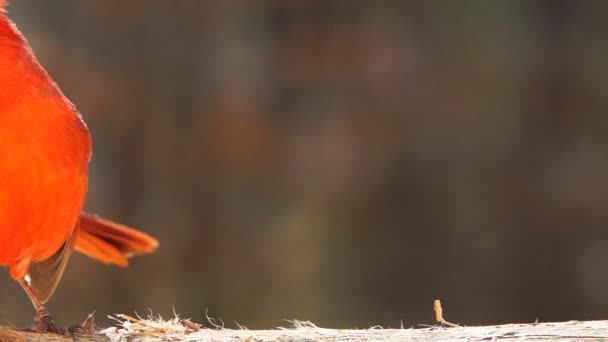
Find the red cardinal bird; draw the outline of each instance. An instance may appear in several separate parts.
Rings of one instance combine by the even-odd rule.
[[[88,166],[91,155],[91,139],[86,125],[75,107],[64,95],[38,62],[26,40],[16,27],[5,15],[6,1],[0,0],[0,264],[9,267],[11,277],[21,285],[31,300],[37,312],[34,326],[37,330],[58,331],[43,304],[52,296],[73,249],[101,262],[127,266],[127,256],[153,251],[158,245],[157,240],[146,234],[125,226],[81,212],[87,191],[88,177]]]

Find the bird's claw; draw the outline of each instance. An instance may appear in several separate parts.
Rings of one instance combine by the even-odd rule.
[[[37,311],[34,321],[32,325],[28,330],[33,332],[42,333],[51,333],[60,334],[64,332],[60,329],[55,325],[54,321],[46,309],[42,309]]]

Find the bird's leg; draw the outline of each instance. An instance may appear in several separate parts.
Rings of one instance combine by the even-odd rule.
[[[31,329],[35,332],[43,332],[60,333],[55,324],[48,311],[38,299],[29,285],[23,278],[18,281],[30,299],[36,311],[36,314],[33,325]]]

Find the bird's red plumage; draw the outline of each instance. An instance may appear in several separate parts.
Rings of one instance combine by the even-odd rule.
[[[5,0],[0,0],[0,265],[9,266],[11,277],[20,282],[40,312],[42,305],[52,294],[60,278],[71,251],[75,249],[102,262],[126,265],[126,256],[152,251],[159,245],[154,238],[130,228],[86,214],[81,214],[88,183],[88,166],[91,155],[91,139],[87,127],[72,103],[68,100],[37,61],[26,40],[16,27],[4,14]],[[29,274],[31,281],[27,284],[22,281]]]
[[[24,38],[12,23],[3,14],[0,18],[0,114],[0,212],[0,236],[5,243],[0,243],[0,263],[10,267],[12,277],[18,279],[23,277],[28,269],[29,263],[44,260],[58,250],[71,234],[78,220],[87,189],[88,164],[91,152],[91,139],[86,126],[73,106],[65,97],[36,60]]]

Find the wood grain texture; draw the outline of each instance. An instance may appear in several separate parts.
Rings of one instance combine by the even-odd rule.
[[[36,342],[40,341],[57,342],[71,342],[75,341],[92,342],[104,342],[111,341],[109,337],[103,334],[90,334],[85,336],[77,335],[68,335],[46,334],[37,333],[21,331],[7,326],[0,326],[0,342],[12,342],[31,341]]]
[[[0,341],[90,341],[94,342],[105,341],[226,341],[258,342],[265,341],[429,341],[507,340],[512,341],[587,341],[608,340],[608,321],[574,321],[555,323],[512,324],[491,326],[443,328],[439,327],[412,329],[390,329],[374,328],[362,330],[350,329],[329,329],[317,327],[313,323],[294,321],[294,328],[282,328],[263,330],[200,328],[192,323],[184,325],[182,320],[161,321],[157,320],[140,320],[120,326],[104,329],[94,334],[67,336],[21,332],[10,327],[0,326]]]

